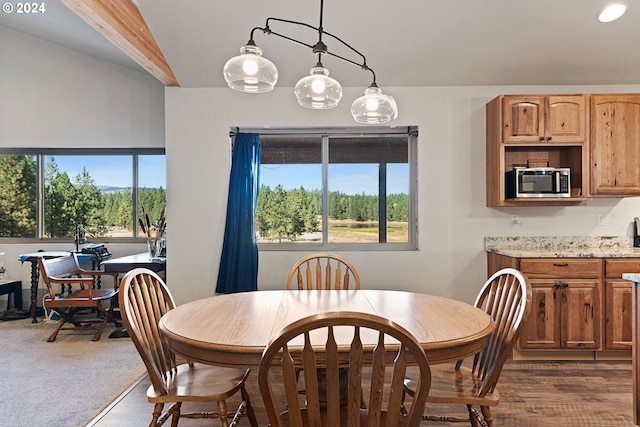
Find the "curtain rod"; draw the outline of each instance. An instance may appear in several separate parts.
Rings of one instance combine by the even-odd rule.
[[[245,128],[235,127],[229,132],[229,136],[233,137],[240,133],[254,133],[266,136],[283,137],[288,136],[292,137],[309,136],[321,136],[325,135],[338,136],[392,136],[401,135],[418,136],[418,130],[417,126],[404,126],[396,128],[380,127],[345,127],[301,128]]]

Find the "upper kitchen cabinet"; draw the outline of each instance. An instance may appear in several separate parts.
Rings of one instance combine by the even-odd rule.
[[[489,207],[512,206],[561,206],[583,204],[586,200],[588,168],[587,141],[587,110],[588,104],[586,95],[501,95],[486,104],[486,203]],[[519,198],[505,198],[505,173],[516,167],[541,167],[570,168],[571,197]]]
[[[503,143],[535,143],[539,142],[556,143],[584,143],[586,133],[586,108],[587,104],[585,95],[555,95],[551,96],[503,96]]]
[[[590,191],[592,196],[613,197],[636,196],[640,195],[640,94],[602,94],[600,95],[591,95],[590,109],[591,129],[591,146],[590,150],[591,182]]]

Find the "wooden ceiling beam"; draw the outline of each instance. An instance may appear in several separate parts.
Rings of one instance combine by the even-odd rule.
[[[138,9],[130,0],[62,0],[62,3],[95,29],[166,86],[179,86],[178,82]]]

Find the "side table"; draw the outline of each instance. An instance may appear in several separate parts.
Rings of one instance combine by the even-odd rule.
[[[7,302],[7,310],[11,309],[10,308],[11,296],[13,296],[13,307],[17,309],[22,309],[22,282],[19,280],[0,280],[0,295],[8,295]]]
[[[101,263],[102,266],[105,272],[118,273],[126,273],[131,270],[142,267],[149,269],[157,273],[164,272],[166,273],[166,257],[156,258],[151,259],[148,252],[141,253],[108,260]],[[129,337],[127,329],[123,327],[114,331],[110,334],[109,338],[116,338]],[[117,309],[119,315],[119,306]]]

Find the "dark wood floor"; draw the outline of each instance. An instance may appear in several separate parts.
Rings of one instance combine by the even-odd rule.
[[[633,426],[631,362],[588,361],[584,362],[533,362],[511,361],[505,365],[499,385],[502,397],[500,404],[493,410],[496,427],[534,427],[545,426],[584,427]],[[88,425],[98,427],[148,426],[151,417],[152,405],[146,401],[146,389],[150,383],[146,377],[104,414]],[[248,384],[260,425],[267,425],[254,374]],[[438,406],[429,404],[426,410],[433,415],[449,414],[464,415],[465,409],[454,406]],[[219,425],[217,421],[195,420],[180,420],[180,427],[211,425]],[[444,426],[462,426],[468,424],[436,422],[424,422],[423,425]],[[248,421],[244,418],[239,425],[248,426]]]

